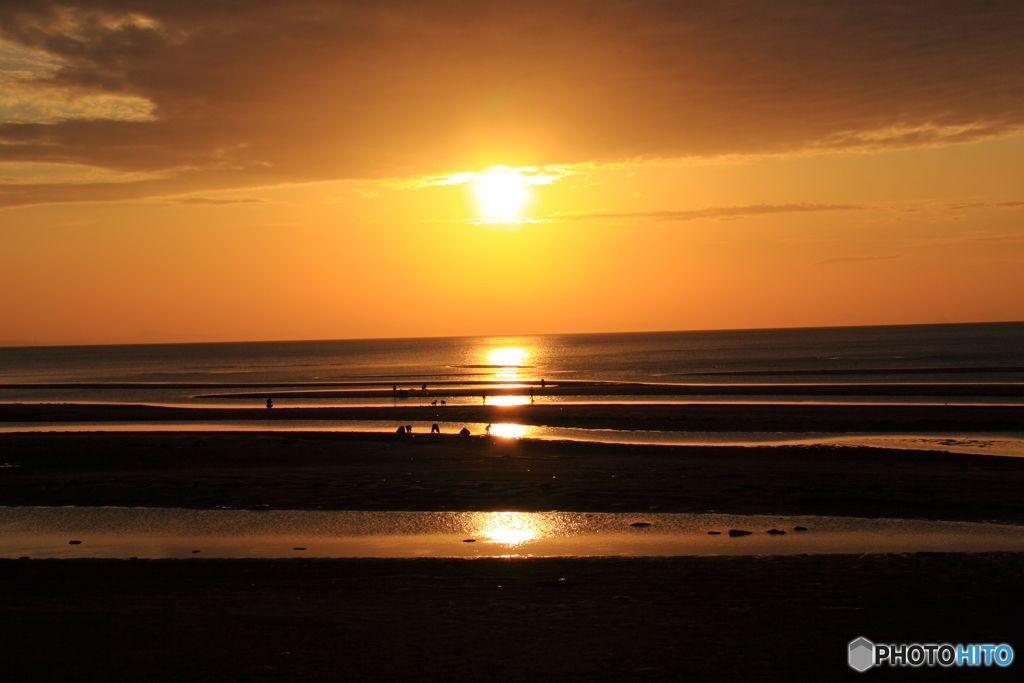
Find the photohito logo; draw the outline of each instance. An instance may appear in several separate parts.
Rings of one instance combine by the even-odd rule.
[[[1006,644],[973,644],[969,645],[935,644],[876,644],[862,636],[849,643],[848,654],[848,662],[850,667],[860,672],[886,663],[890,666],[907,666],[918,667],[923,665],[948,667],[953,666],[996,666],[1005,667],[1012,663],[1014,656],[1013,648]]]

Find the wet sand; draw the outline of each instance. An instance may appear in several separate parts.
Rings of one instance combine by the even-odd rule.
[[[734,558],[459,560],[132,561],[64,560],[0,561],[5,670],[16,681],[560,681],[825,680],[861,676],[846,666],[846,643],[861,635],[877,642],[1009,643],[1023,657],[1024,556],[1010,553]],[[0,505],[133,505],[158,507],[407,510],[537,510],[786,513],[1024,523],[1024,459],[864,448],[798,447],[665,447],[418,436],[409,440],[384,434],[222,433],[0,434],[0,474]],[[920,407],[921,411],[858,411],[828,406],[589,406],[563,411],[530,409],[466,408],[466,422],[542,419],[572,426],[699,424],[703,430],[766,429],[766,424],[800,424],[800,430],[823,429],[823,424],[887,425],[894,431],[1021,426],[1019,409]],[[179,415],[195,411],[96,406],[2,406],[0,420],[121,419],[218,419]],[[1014,677],[1017,663],[1006,669],[879,669],[863,675],[885,680]],[[382,409],[396,421],[427,420],[425,409]],[[260,418],[316,412],[324,409],[251,410]]]
[[[420,434],[409,439],[386,434],[227,432],[0,434],[4,462],[19,466],[0,468],[0,505],[104,505],[160,507],[379,510],[662,512],[706,512],[833,515],[1024,523],[1024,459],[935,452],[819,446],[729,447],[615,445]]]

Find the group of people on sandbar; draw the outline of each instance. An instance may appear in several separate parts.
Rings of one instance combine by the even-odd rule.
[[[395,434],[401,436],[411,436],[413,433],[413,425],[401,425],[396,429]],[[436,434],[440,435],[442,433],[438,424],[434,423],[431,427],[430,434]],[[459,436],[466,437],[470,436],[471,432],[465,426],[458,432]],[[491,425],[487,425],[485,433],[490,434]]]

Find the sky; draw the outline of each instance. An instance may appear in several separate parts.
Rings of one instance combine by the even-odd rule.
[[[0,344],[75,344],[447,336],[937,323],[1024,320],[1024,5],[1019,1],[748,0],[609,2],[399,1],[5,0],[0,6]]]

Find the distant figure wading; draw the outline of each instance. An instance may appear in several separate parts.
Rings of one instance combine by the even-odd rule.
[[[431,434],[439,434],[441,433],[438,423],[437,425],[436,423],[432,425],[431,430]]]
[[[266,407],[267,409],[271,409],[273,407],[273,403],[271,398],[268,398],[266,402]]]

